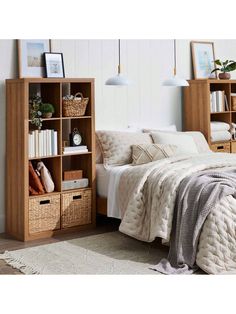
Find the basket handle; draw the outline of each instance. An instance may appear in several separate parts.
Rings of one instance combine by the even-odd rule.
[[[81,100],[83,100],[83,94],[81,92],[77,92],[74,96],[74,98],[78,96],[79,94],[81,96]]]

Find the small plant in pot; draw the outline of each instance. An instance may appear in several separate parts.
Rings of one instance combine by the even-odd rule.
[[[48,103],[42,103],[40,107],[40,110],[42,113],[43,118],[51,118],[54,112],[55,112],[54,107],[52,104]]]
[[[236,62],[232,60],[221,61],[218,59],[213,62],[219,67],[216,67],[211,73],[218,71],[222,72],[220,73],[219,74],[219,79],[230,79],[231,77],[230,73],[228,73],[236,70]]]
[[[29,104],[30,106],[29,110],[30,114],[31,124],[35,125],[38,129],[41,129],[42,125],[42,113],[40,109],[41,103],[42,101],[40,96],[36,95],[35,95],[30,99]]]

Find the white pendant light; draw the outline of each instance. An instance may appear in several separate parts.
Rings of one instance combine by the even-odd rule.
[[[179,87],[182,86],[189,86],[189,84],[185,79],[179,78],[176,74],[176,63],[177,65],[176,58],[176,40],[174,40],[174,72],[174,76],[171,78],[164,81],[162,85],[165,86]]]
[[[120,38],[118,41],[118,53],[119,59],[118,70],[118,74],[115,76],[108,79],[105,83],[105,85],[116,86],[127,86],[131,84],[131,83],[128,78],[121,74],[120,54]]]

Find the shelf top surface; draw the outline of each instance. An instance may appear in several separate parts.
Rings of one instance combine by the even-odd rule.
[[[216,84],[228,84],[232,83],[235,84],[236,82],[236,78],[235,80],[233,79],[226,80],[216,79],[198,79],[194,80],[188,80],[188,82],[192,84],[193,83],[201,83]]]
[[[29,77],[29,78],[10,79],[5,80],[10,83],[90,83],[94,82],[95,79],[93,78],[34,78]]]

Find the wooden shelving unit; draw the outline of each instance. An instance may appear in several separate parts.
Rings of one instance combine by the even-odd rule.
[[[184,87],[184,130],[189,131],[201,131],[204,135],[208,143],[213,151],[218,152],[227,152],[236,153],[236,141],[233,140],[217,142],[211,142],[211,138],[210,121],[222,121],[230,124],[232,122],[236,123],[236,112],[232,110],[231,101],[231,93],[236,93],[236,80],[229,80],[208,79],[204,80],[189,80],[189,87]],[[224,91],[227,98],[230,110],[222,112],[211,113],[210,108],[210,91],[220,90]]]
[[[7,114],[7,126],[6,149],[7,153],[6,180],[6,232],[16,238],[24,241],[53,236],[60,233],[71,232],[95,227],[96,221],[96,211],[95,152],[95,139],[94,86],[94,79],[71,79],[23,78],[25,79],[6,80]],[[28,135],[32,127],[29,115],[29,98],[36,93],[40,94],[44,102],[52,103],[56,109],[52,118],[43,119],[43,129],[55,129],[58,134],[58,154],[54,156],[45,156],[37,158],[29,158],[28,143]],[[42,160],[51,173],[55,186],[55,192],[34,196],[29,196],[29,180],[28,167],[29,161],[36,162]],[[62,99],[64,95],[73,94],[80,91],[84,97],[89,97],[89,102],[84,116],[78,117],[63,117],[62,110]],[[63,174],[64,170],[83,170],[83,176],[89,180],[89,188],[62,191]],[[87,145],[88,153],[62,155],[62,141],[68,139],[69,134],[76,126],[83,138],[82,145]],[[80,208],[80,201],[85,198],[84,206]],[[65,197],[71,198],[70,207],[66,208],[69,200]]]

